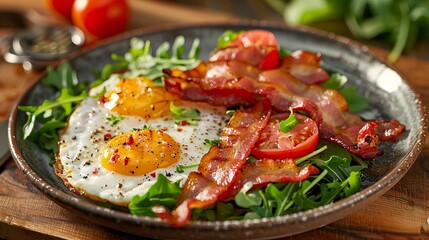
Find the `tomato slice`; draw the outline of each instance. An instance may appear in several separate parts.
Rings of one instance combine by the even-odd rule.
[[[279,123],[284,120],[289,116],[289,113],[284,113],[280,114],[276,114],[272,115],[267,125],[261,134],[259,139],[252,150],[252,154],[258,159],[262,159],[266,158],[271,159],[275,159],[298,158],[306,155],[312,152],[316,147],[318,141],[319,135],[318,127],[312,119],[298,113],[294,113],[296,118],[301,121],[288,132],[285,133],[279,130]]]
[[[229,45],[230,47],[237,46],[241,46],[246,48],[251,46],[260,47],[265,47],[272,46],[277,47],[277,40],[274,34],[268,31],[264,30],[250,30],[240,33]]]
[[[262,59],[258,67],[262,70],[267,70],[274,69],[278,67],[280,62],[280,58],[279,53],[277,49],[275,49],[271,51],[263,58]]]
[[[278,43],[276,38],[274,34],[268,31],[264,30],[250,30],[239,34],[236,39],[235,39],[227,46],[232,47],[242,47],[246,48],[251,47],[256,47],[261,53],[263,57],[260,62],[258,67],[262,70],[268,70],[277,68],[280,64],[280,58],[278,50]]]

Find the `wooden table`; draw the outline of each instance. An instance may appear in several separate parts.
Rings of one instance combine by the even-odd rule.
[[[383,196],[366,206],[359,211],[343,219],[321,228],[302,234],[290,237],[294,239],[423,239],[429,239],[429,144],[427,141],[423,150],[416,162],[402,180]],[[0,167],[0,238],[13,239],[54,239],[58,238],[75,239],[133,239],[137,237],[100,226],[82,219],[73,213],[63,209],[41,194],[23,175],[17,168],[13,161],[9,160],[5,166]],[[135,0],[131,2],[133,10],[133,17],[129,28],[135,28],[149,25],[173,22],[191,22],[224,21],[236,18],[229,14],[194,8],[186,8],[179,5],[161,1],[139,1]],[[0,120],[5,118],[13,103],[26,87],[30,85],[34,80],[36,73],[27,73],[19,66],[0,62]],[[425,104],[429,106],[429,83],[428,78],[429,62],[410,57],[403,56],[393,66],[408,79],[410,84],[420,95]],[[0,3],[0,9],[33,10],[30,15],[47,14],[41,1],[15,0],[7,3]],[[381,58],[386,59],[387,51],[372,47],[373,52]],[[6,34],[4,30],[0,34]]]

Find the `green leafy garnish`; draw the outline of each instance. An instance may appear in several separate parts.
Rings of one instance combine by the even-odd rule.
[[[161,205],[166,207],[171,210],[176,206],[177,199],[180,194],[181,190],[179,182],[171,183],[163,174],[157,174],[157,181],[150,188],[147,193],[141,196],[136,195],[132,199],[128,207],[131,213],[137,215],[157,217],[152,211],[152,207],[156,205]]]
[[[226,30],[226,31],[222,33],[222,35],[218,38],[217,43],[217,47],[218,49],[223,48],[229,45],[232,41],[236,39],[237,37],[242,31],[236,31],[238,32],[231,30]]]
[[[239,207],[248,208],[255,206],[258,206],[262,203],[262,199],[257,192],[247,193],[253,186],[252,182],[249,182],[245,183],[241,190],[236,194],[235,198],[235,202]]]
[[[192,165],[178,165],[176,168],[176,172],[181,173],[185,172],[184,171],[184,169],[188,169],[198,167],[199,165],[200,164],[196,164]]]
[[[356,87],[350,86],[346,86],[340,90],[341,95],[345,98],[348,104],[348,110],[351,112],[360,112],[365,110],[369,108],[369,100],[366,98],[360,95],[359,94]]]
[[[321,83],[320,85],[326,88],[328,88],[338,90],[345,85],[345,84],[348,80],[348,79],[345,75],[338,73],[332,73],[327,81]]]
[[[204,143],[210,146],[214,146],[219,144],[220,142],[221,141],[216,139],[212,140],[208,139],[204,139]]]
[[[69,94],[75,95],[80,93],[85,89],[84,85],[79,83],[77,77],[76,73],[68,62],[63,62],[57,66],[56,69],[50,66],[47,67],[46,72],[46,76],[40,81],[46,86],[52,87],[57,90],[61,90],[65,88],[71,93]]]
[[[108,117],[107,116],[107,121],[108,119],[111,123],[113,127],[115,125],[118,124],[122,119],[123,121],[124,117],[120,115],[112,115]]]
[[[370,105],[368,99],[363,96],[359,94],[357,88],[352,86],[345,86],[348,80],[346,76],[339,73],[332,73],[329,79],[321,84],[321,86],[332,89],[338,90],[340,94],[344,97],[348,104],[348,110],[351,112],[361,112],[368,109]]]
[[[111,64],[107,64],[103,69],[100,75],[100,80],[104,81],[109,78],[112,74],[121,70],[128,70],[124,73],[120,77],[129,78],[140,76],[144,76],[154,81],[157,85],[162,85],[161,77],[163,76],[163,69],[177,69],[186,70],[196,67],[200,62],[199,58],[200,46],[199,38],[194,40],[188,53],[187,57],[184,57],[185,51],[185,40],[183,36],[177,36],[170,49],[170,43],[166,42],[161,43],[155,51],[155,55],[152,55],[152,51],[151,42],[136,38],[132,38],[130,42],[130,50],[123,56],[112,54],[111,59],[117,62]]]
[[[235,114],[236,110],[228,110],[227,109],[226,114],[231,117]]]
[[[299,122],[299,121],[295,116],[293,111],[290,107],[290,114],[288,118],[284,120],[279,122],[279,127],[280,131],[286,133],[293,129]]]
[[[172,113],[172,117],[176,124],[180,125],[184,123],[192,125],[196,125],[201,118],[200,117],[200,113],[198,109],[190,108],[184,108],[177,106],[172,102],[170,104],[170,110]]]
[[[42,83],[55,89],[61,90],[59,96],[54,100],[45,100],[40,106],[19,106],[18,109],[27,113],[27,120],[23,127],[23,138],[32,140],[37,142],[41,148],[47,150],[50,154],[51,158],[54,159],[54,155],[58,150],[58,141],[59,139],[58,130],[64,128],[66,124],[68,116],[72,113],[75,105],[79,103],[89,95],[83,89],[81,84],[80,86],[76,80],[76,74],[68,63],[64,62],[55,69],[53,68],[48,68],[46,76],[42,79]]]

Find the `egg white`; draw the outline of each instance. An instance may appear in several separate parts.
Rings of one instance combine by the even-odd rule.
[[[61,137],[59,145],[59,152],[57,158],[57,174],[62,177],[67,185],[76,192],[97,200],[106,201],[119,205],[127,206],[134,195],[144,195],[154,183],[158,174],[162,174],[172,181],[184,180],[189,173],[198,168],[188,169],[181,173],[176,172],[177,165],[190,165],[199,164],[201,158],[211,147],[204,143],[204,139],[218,139],[221,131],[226,125],[228,118],[223,107],[216,107],[203,103],[186,102],[187,107],[197,108],[200,112],[201,120],[195,125],[177,126],[171,117],[147,120],[133,116],[126,116],[114,126],[107,118],[112,115],[118,115],[109,110],[96,99],[89,97],[80,103],[69,118],[68,125]],[[107,170],[101,166],[101,151],[106,143],[104,139],[105,134],[109,133],[113,136],[149,126],[154,129],[161,129],[173,138],[180,144],[181,156],[178,162],[166,168],[162,168],[141,176],[126,176]],[[113,87],[118,80],[117,76],[113,77],[100,87],[91,91],[92,96],[104,88],[108,90]]]

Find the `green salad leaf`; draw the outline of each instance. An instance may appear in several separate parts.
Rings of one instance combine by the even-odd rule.
[[[19,106],[18,110],[26,112],[27,120],[23,127],[23,138],[37,142],[41,148],[48,151],[52,159],[54,159],[54,155],[58,150],[58,143],[59,137],[58,130],[64,128],[66,124],[68,116],[72,113],[75,105],[79,103],[88,96],[87,92],[84,90],[83,85],[78,83],[76,78],[76,74],[68,62],[63,62],[56,68],[48,67],[46,75],[42,80],[42,84],[49,86],[57,90],[60,90],[59,95],[55,100],[45,100],[40,106]]]
[[[190,108],[185,108],[177,106],[172,102],[170,104],[170,110],[172,114],[173,120],[174,120],[176,124],[180,125],[184,123],[192,125],[196,125],[201,118],[198,109]]]
[[[227,31],[223,32],[221,36],[219,38],[218,36],[217,44],[217,48],[220,49],[225,47],[229,45],[232,41],[236,39],[237,37],[242,31],[225,30]]]
[[[300,121],[296,118],[292,109],[291,107],[290,110],[290,114],[288,118],[279,122],[279,128],[281,132],[286,133],[293,129]]]
[[[166,207],[171,210],[176,206],[177,199],[181,192],[181,190],[179,182],[172,182],[167,179],[167,177],[162,174],[158,174],[156,182],[151,187],[147,193],[141,196],[137,195],[133,197],[129,205],[129,209],[131,213],[136,215],[151,216],[155,217],[156,215],[152,212],[152,208],[156,205],[161,205]]]
[[[322,87],[338,90],[340,94],[344,97],[347,102],[348,106],[348,111],[358,113],[356,112],[361,112],[366,110],[370,107],[370,103],[368,99],[364,96],[360,95],[357,88],[353,86],[346,86],[348,79],[345,75],[338,73],[333,72],[328,80],[320,84]]]

